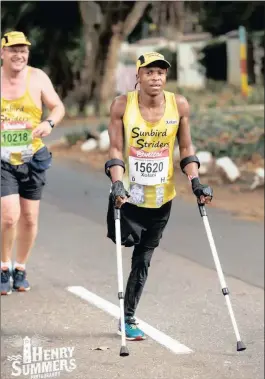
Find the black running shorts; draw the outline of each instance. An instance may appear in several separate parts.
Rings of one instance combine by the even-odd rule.
[[[2,197],[14,194],[18,194],[22,197],[26,199],[33,200],[40,200],[42,196],[43,189],[46,183],[46,172],[47,168],[51,165],[51,155],[46,147],[44,147],[35,155],[35,159],[33,164],[28,163],[24,163],[20,165],[12,165],[6,162],[1,160],[1,197]]]
[[[145,247],[152,248],[156,248],[159,244],[160,239],[162,238],[162,234],[170,216],[172,201],[170,201],[158,208],[147,208],[139,207],[133,204],[127,203],[123,204],[121,208],[121,239],[122,245],[128,247],[144,243]],[[107,237],[111,239],[115,244],[115,226],[113,202],[110,196],[107,215]]]

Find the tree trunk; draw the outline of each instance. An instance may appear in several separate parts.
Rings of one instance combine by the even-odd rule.
[[[116,70],[118,61],[119,53],[122,41],[120,30],[122,26],[120,25],[113,25],[113,33],[109,45],[107,57],[105,63],[104,71],[100,88],[100,102],[104,103],[114,94],[116,85]]]
[[[85,47],[85,55],[84,62],[83,66],[80,71],[80,79],[77,90],[78,94],[79,108],[80,113],[84,113],[85,106],[91,96],[91,95],[96,64],[96,59],[99,46],[99,37],[98,26],[100,25],[102,16],[101,11],[99,5],[93,2],[87,1],[79,1],[79,7],[81,16],[83,24],[83,35]]]
[[[103,74],[100,79],[99,86],[99,97],[98,101],[105,107],[101,107],[101,114],[106,113],[107,110],[106,107],[109,108],[108,101],[114,98],[115,94],[116,82],[116,72],[118,61],[120,49],[122,43],[133,30],[141,18],[149,2],[136,2],[132,10],[124,21],[120,21],[116,24],[112,26],[111,30],[112,34],[108,47],[106,60],[103,69]]]

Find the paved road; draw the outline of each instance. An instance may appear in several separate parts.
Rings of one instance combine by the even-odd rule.
[[[118,356],[120,339],[116,335],[117,319],[66,290],[70,286],[79,286],[118,306],[117,297],[116,257],[114,245],[106,237],[105,220],[109,182],[105,176],[73,163],[69,166],[57,160],[48,175],[49,181],[42,204],[39,235],[28,268],[32,291],[27,294],[14,294],[2,300],[2,379],[11,379],[11,362],[7,361],[7,355],[17,355],[23,352],[18,338],[38,335],[44,348],[74,347],[76,369],[70,373],[62,372],[60,377],[75,379],[150,378],[183,379],[264,379],[263,358],[264,314],[263,265],[263,225],[233,219],[229,214],[215,209],[209,209],[209,217],[221,261],[231,293],[231,298],[241,334],[248,348],[244,353],[235,352],[235,339],[212,259],[202,222],[196,207],[175,199],[171,218],[160,247],[154,255],[147,284],[137,315],[142,320],[192,350],[191,354],[176,354],[151,338],[142,343],[129,343],[130,357],[122,359]],[[129,273],[131,249],[125,249],[123,257],[125,279]],[[107,350],[99,351],[92,348],[107,345]]]
[[[212,209],[209,215],[211,225],[223,268],[226,273],[260,287],[264,289],[264,224],[235,220],[228,212]],[[196,206],[187,204],[177,199],[175,203],[175,210],[171,216],[171,220],[165,232],[161,246],[171,253],[180,255],[211,268],[214,267],[212,257],[210,253],[207,239],[202,237],[204,230],[203,224],[198,217],[198,211]],[[87,171],[87,175],[80,177],[77,172],[68,174],[68,168],[54,170],[50,172],[50,183],[48,191],[51,195],[50,201],[57,197],[61,189],[61,183],[57,180],[58,170],[65,179],[70,191],[74,198],[83,199],[86,203],[93,195],[93,203],[88,205],[93,208],[93,220],[101,224],[105,216],[106,200],[106,188],[108,184],[108,179],[97,173],[91,175],[88,170],[78,164],[71,163],[74,171],[83,172]],[[77,209],[83,216],[87,217],[87,210],[83,205],[82,201],[70,203],[67,199],[70,193],[64,190],[60,195],[62,207],[68,206],[74,213]],[[86,128],[85,124],[66,128],[58,128],[46,139],[47,143],[58,140],[68,133],[80,131]],[[97,129],[96,125],[90,124],[90,130]],[[77,188],[75,182],[81,183]],[[178,232],[177,242],[175,237]]]

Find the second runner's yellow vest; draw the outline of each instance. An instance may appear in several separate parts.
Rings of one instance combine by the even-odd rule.
[[[164,91],[164,94],[166,103],[164,115],[157,123],[151,123],[144,120],[139,109],[138,98],[138,90],[127,93],[127,103],[125,113],[123,119],[124,128],[125,146],[124,157],[126,169],[123,180],[125,188],[129,191],[131,196],[128,201],[140,207],[151,208],[158,208],[175,197],[176,193],[175,189],[174,180],[173,154],[176,135],[178,130],[179,120],[179,115],[174,93]]]
[[[29,86],[31,67],[28,67],[26,90],[24,94],[19,98],[12,100],[7,100],[1,96],[1,160],[5,161],[13,165],[19,165],[29,161],[33,155],[35,153],[44,146],[41,138],[32,138],[32,131],[38,126],[41,121],[42,114],[42,110],[36,106],[29,92]]]

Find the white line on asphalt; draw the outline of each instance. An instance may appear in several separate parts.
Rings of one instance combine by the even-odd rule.
[[[194,352],[184,345],[170,337],[141,320],[137,318],[137,320],[139,323],[139,327],[149,336],[154,340],[164,346],[171,351],[176,354],[188,354]],[[81,286],[72,286],[67,288],[68,291],[83,299],[116,318],[119,319],[120,315],[120,311],[119,307],[100,297]]]

